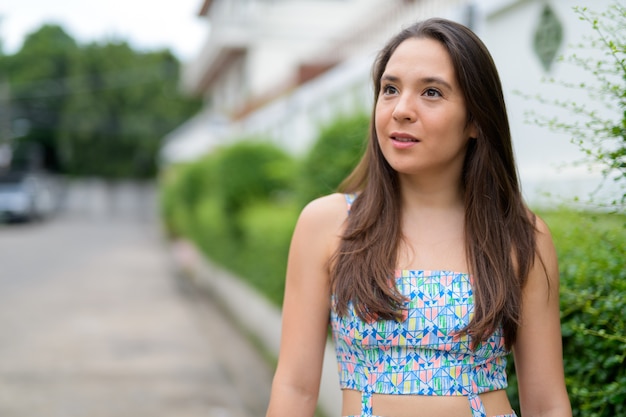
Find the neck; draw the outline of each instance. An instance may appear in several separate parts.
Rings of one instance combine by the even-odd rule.
[[[464,198],[460,181],[452,181],[434,180],[430,178],[423,180],[417,177],[400,177],[400,184],[402,199],[402,204],[405,210],[422,209],[428,209],[428,208],[441,210],[450,209],[460,209],[464,208]]]

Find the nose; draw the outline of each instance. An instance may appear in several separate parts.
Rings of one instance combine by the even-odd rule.
[[[408,96],[404,95],[399,96],[393,111],[392,115],[395,121],[407,121],[412,122],[416,120],[416,113],[413,104]]]

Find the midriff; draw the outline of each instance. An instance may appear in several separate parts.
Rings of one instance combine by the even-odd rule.
[[[472,417],[469,401],[466,396],[440,396],[372,394],[372,401],[373,415],[389,417],[428,417],[437,416]],[[510,414],[512,409],[505,390],[498,390],[480,394],[487,416],[494,416],[506,414]],[[343,394],[343,402],[342,415],[361,415],[361,391],[344,389]]]

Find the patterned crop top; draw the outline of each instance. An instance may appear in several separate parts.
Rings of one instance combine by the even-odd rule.
[[[501,326],[474,351],[470,346],[470,336],[458,334],[470,321],[474,311],[472,281],[469,274],[443,271],[401,270],[396,273],[395,282],[399,291],[406,299],[404,305],[406,318],[402,321],[391,320],[365,321],[359,318],[351,302],[346,316],[339,316],[336,312],[334,295],[331,316],[331,326],[338,364],[340,388],[362,391],[364,397],[374,394],[407,394],[440,396],[461,395],[476,398],[480,393],[507,388],[506,361],[507,352]]]

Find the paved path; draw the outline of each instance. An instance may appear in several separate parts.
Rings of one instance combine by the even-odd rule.
[[[240,334],[207,297],[188,287],[185,280],[174,273],[168,247],[162,238],[153,215],[153,204],[145,204],[150,193],[138,193],[131,188],[119,192],[126,203],[141,195],[140,203],[110,215],[101,207],[78,210],[76,196],[70,213],[41,224],[0,226],[0,417],[250,417],[264,415],[272,371],[245,337]]]

